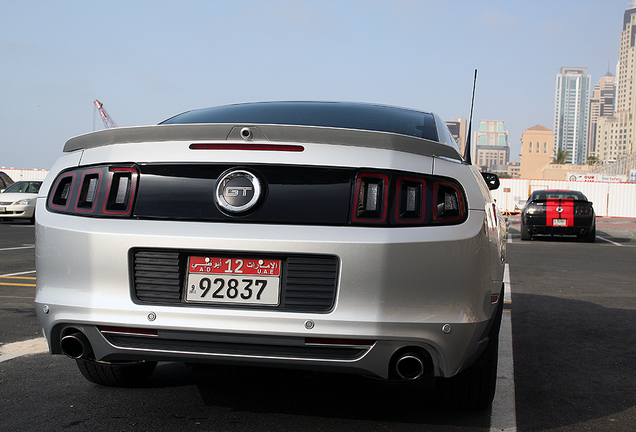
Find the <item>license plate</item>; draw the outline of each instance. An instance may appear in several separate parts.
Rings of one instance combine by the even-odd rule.
[[[251,304],[275,306],[279,304],[280,290],[280,273],[281,261],[256,258],[205,257],[193,256],[188,259],[188,274],[187,279],[186,302],[236,304]]]
[[[567,219],[553,219],[553,226],[567,226]]]

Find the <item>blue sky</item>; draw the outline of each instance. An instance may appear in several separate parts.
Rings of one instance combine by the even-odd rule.
[[[561,67],[587,67],[594,84],[609,70],[615,73],[623,15],[629,0],[448,1],[404,0],[378,1],[330,0],[214,1],[64,1],[0,0],[0,167],[49,169],[60,154],[66,139],[104,127],[94,111],[93,100],[98,98],[119,126],[155,124],[175,114],[196,108],[251,101],[284,100],[325,100],[371,102],[437,112],[446,120],[469,116],[473,71],[479,69],[473,120],[503,120],[509,133],[512,159],[517,161],[522,131],[539,123],[553,129],[554,80]]]

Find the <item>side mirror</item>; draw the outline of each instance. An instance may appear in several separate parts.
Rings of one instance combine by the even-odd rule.
[[[487,185],[489,190],[494,190],[498,189],[500,185],[500,181],[498,176],[496,174],[487,172],[481,172],[481,174],[485,181]]]

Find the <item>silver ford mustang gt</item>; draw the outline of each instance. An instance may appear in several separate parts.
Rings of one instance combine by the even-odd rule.
[[[506,229],[489,192],[499,181],[465,162],[443,121],[435,114],[385,106],[343,103],[280,102],[232,105],[186,112],[154,126],[107,129],[71,138],[40,190],[36,209],[37,313],[51,352],[75,358],[82,374],[93,383],[115,386],[135,386],[151,374],[157,361],[173,361],[273,366],[356,373],[384,379],[409,380],[435,376],[442,400],[455,407],[482,408],[491,404],[496,378],[498,335],[502,309]]]

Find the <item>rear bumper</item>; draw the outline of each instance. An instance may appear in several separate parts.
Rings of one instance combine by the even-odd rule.
[[[547,224],[545,215],[538,216],[526,215],[523,222],[526,228],[530,234],[557,235],[583,235],[595,230],[595,218],[592,217],[582,216],[575,217],[574,221],[574,225],[564,227],[562,226],[553,226]]]
[[[430,356],[435,376],[452,376],[471,364],[485,346],[487,329],[496,307],[490,297],[501,292],[501,280],[492,281],[490,271],[492,259],[487,236],[484,231],[484,212],[472,211],[468,221],[458,226],[396,229],[344,227],[272,226],[237,224],[183,223],[172,221],[102,220],[49,213],[38,210],[36,230],[37,241],[36,256],[38,272],[36,310],[52,353],[61,354],[60,338],[75,330],[82,331],[90,341],[96,359],[104,361],[149,360],[271,365],[355,372],[386,378],[390,376],[390,365],[397,352],[414,347]],[[182,249],[230,253],[325,254],[337,256],[340,262],[335,306],[326,313],[214,307],[179,304],[141,304],[133,300],[129,264],[130,251],[136,248]],[[157,332],[155,336],[118,334],[100,331],[98,326],[150,329]],[[317,338],[372,341],[362,345],[316,344],[311,341]]]
[[[595,227],[585,226],[557,227],[551,226],[547,226],[535,225],[533,226],[528,226],[528,229],[531,234],[556,235],[583,235],[588,233],[592,231]]]

